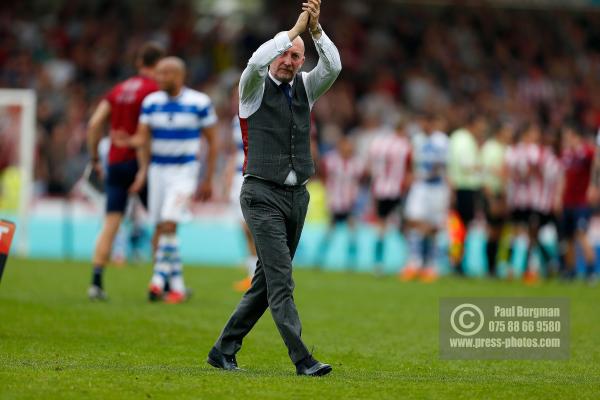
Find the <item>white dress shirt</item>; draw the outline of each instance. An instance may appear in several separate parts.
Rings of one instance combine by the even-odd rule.
[[[242,73],[239,86],[239,118],[248,118],[260,108],[265,88],[265,79],[267,75],[278,85],[282,84],[269,73],[269,65],[278,57],[293,46],[287,32],[280,32],[273,38],[261,45],[253,54],[248,62],[247,66]],[[338,49],[323,31],[318,41],[313,38],[319,57],[316,67],[309,72],[301,72],[301,74],[309,103],[311,109],[318,98],[329,89],[341,71],[341,62]],[[295,171],[291,170],[284,183],[288,185],[294,185],[298,183]],[[294,85],[293,80],[289,83]]]

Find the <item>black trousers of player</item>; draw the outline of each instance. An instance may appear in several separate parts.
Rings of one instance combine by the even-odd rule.
[[[310,354],[301,339],[301,322],[293,299],[294,282],[292,276],[292,262],[301,234],[309,201],[309,194],[304,185],[287,187],[249,176],[243,183],[240,196],[242,212],[254,239],[258,257],[257,265],[250,289],[246,292],[224,328],[215,345],[218,350],[227,355],[233,355],[240,349],[244,338],[264,313],[268,307],[287,348],[292,362],[296,363]]]

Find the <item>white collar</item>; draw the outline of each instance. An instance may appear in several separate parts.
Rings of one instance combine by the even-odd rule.
[[[271,74],[270,69],[268,72],[269,77],[279,86],[283,83],[277,79]],[[291,83],[290,81],[289,83],[292,87],[295,79],[292,79]]]

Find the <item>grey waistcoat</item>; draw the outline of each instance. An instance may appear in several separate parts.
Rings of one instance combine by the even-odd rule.
[[[292,86],[292,100],[291,109],[285,95],[275,82],[267,76],[265,82],[265,88],[261,104],[258,110],[245,120],[241,119],[242,130],[246,130],[247,136],[247,144],[246,161],[244,167],[244,174],[253,175],[279,184],[283,184],[290,171],[294,169],[299,184],[305,182],[315,171],[310,149],[310,107],[303,81],[298,73]]]

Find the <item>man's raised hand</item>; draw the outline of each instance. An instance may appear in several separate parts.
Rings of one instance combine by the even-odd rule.
[[[320,12],[320,8],[321,0],[306,0],[308,1],[302,4],[302,9],[304,12],[308,12],[310,17],[308,25],[309,29],[311,33],[317,30],[318,28]]]
[[[307,27],[309,19],[309,15],[308,11],[303,11],[299,16],[297,21],[293,28],[289,31],[288,30],[288,34],[290,41],[293,41],[294,39],[305,31]]]

